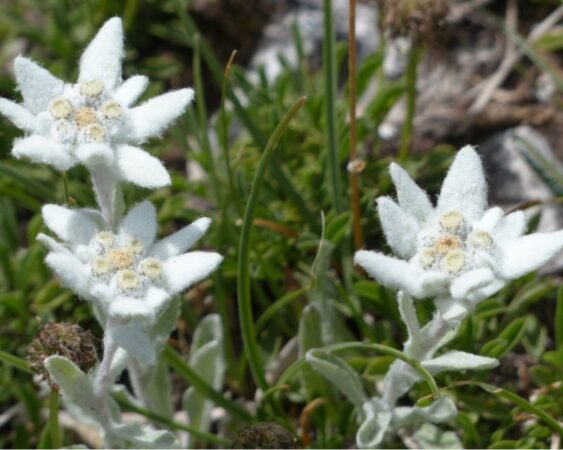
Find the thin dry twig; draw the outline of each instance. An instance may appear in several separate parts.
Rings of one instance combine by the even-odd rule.
[[[490,100],[496,90],[502,83],[510,71],[517,60],[518,56],[518,52],[513,42],[508,38],[506,38],[506,45],[503,58],[499,67],[491,77],[487,81],[477,98],[471,106],[469,110],[470,113],[477,113],[482,112]],[[507,4],[505,19],[505,23],[514,29],[517,29],[518,13],[516,0],[510,0]]]
[[[301,441],[304,447],[309,446],[310,442],[309,432],[310,420],[311,416],[317,409],[325,404],[325,400],[322,398],[316,398],[306,405],[301,414],[299,422],[300,428],[300,435]]]
[[[482,112],[490,100],[494,93],[510,73],[514,65],[518,63],[525,53],[521,50],[515,49],[508,56],[506,52],[501,64],[495,73],[481,84],[482,88],[478,89],[479,95],[469,109],[469,112],[475,114]],[[563,17],[563,6],[560,6],[541,22],[531,31],[526,40],[527,45],[531,45],[555,26]],[[516,29],[516,27],[509,24],[509,10],[516,8],[513,1],[508,4],[506,22],[509,28]],[[514,45],[511,40],[507,37],[507,50]]]
[[[446,23],[453,24],[457,23],[464,19],[465,17],[476,9],[484,6],[493,1],[494,0],[474,0],[459,4],[452,7],[449,14],[445,19]]]

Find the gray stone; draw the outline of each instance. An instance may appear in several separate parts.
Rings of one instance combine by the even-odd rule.
[[[538,202],[542,204],[525,209],[526,216],[530,218],[537,214],[541,213],[537,231],[544,232],[555,231],[563,228],[563,207],[558,203],[554,202],[557,186],[551,188],[546,181],[531,164],[527,148],[532,147],[540,158],[548,164],[553,172],[563,173],[563,165],[555,156],[548,142],[539,132],[528,126],[519,126],[493,136],[478,147],[478,151],[483,157],[490,190],[489,195],[489,204],[500,205],[506,212],[530,202]],[[563,270],[563,254],[542,269],[542,273],[551,273]]]
[[[319,68],[321,64],[323,33],[323,15],[322,0],[297,0],[288,3],[288,8],[281,16],[265,27],[261,42],[250,64],[251,73],[249,75],[253,81],[257,80],[257,69],[262,67],[269,81],[274,81],[283,69],[280,58],[292,67],[297,67],[298,60],[295,43],[293,38],[292,27],[297,24],[301,35],[304,48],[304,53],[310,68]],[[356,24],[357,56],[360,61],[376,50],[379,44],[378,15],[376,6],[358,3],[356,13]],[[333,0],[334,24],[337,40],[346,41],[348,33],[348,0]]]

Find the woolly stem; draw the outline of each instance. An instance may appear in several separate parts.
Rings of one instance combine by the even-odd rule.
[[[93,383],[93,388],[96,399],[96,414],[104,430],[104,437],[106,448],[114,448],[117,446],[107,437],[112,427],[111,418],[108,402],[108,397],[113,381],[111,370],[112,363],[118,347],[109,334],[107,332],[104,337],[104,348],[103,357],[98,369],[96,376]]]
[[[420,325],[416,315],[416,311],[414,307],[413,300],[409,295],[402,291],[398,291],[397,297],[399,308],[401,318],[406,325],[409,336],[409,340],[405,343],[405,347],[407,347],[409,342],[419,340],[420,338]]]
[[[445,321],[439,311],[421,330],[415,311],[412,298],[400,290],[398,299],[401,316],[407,327],[409,338],[404,345],[404,354],[421,363],[428,359],[445,343],[444,339],[449,332],[456,328],[459,322]],[[418,374],[405,362],[396,360],[391,366],[384,379],[382,399],[390,409],[394,407],[398,399],[406,393],[419,379]]]
[[[114,173],[112,168],[102,164],[88,165],[91,176],[93,188],[97,202],[104,218],[110,227],[112,228],[119,219],[118,214],[116,214],[116,206],[122,205],[121,192],[118,180]]]
[[[150,408],[151,406],[149,401],[144,393],[146,383],[144,374],[143,369],[140,365],[136,360],[132,359],[128,366],[128,370],[129,376],[135,397],[140,401],[141,405],[145,408]]]

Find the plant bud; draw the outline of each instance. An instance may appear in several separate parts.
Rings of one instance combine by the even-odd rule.
[[[82,371],[87,372],[93,368],[98,359],[98,339],[90,332],[81,328],[80,326],[66,323],[60,323],[52,322],[46,324],[39,332],[36,337],[27,348],[27,359],[32,369],[48,382],[51,388],[58,391],[58,386],[51,380],[48,372],[44,365],[44,360],[50,356],[55,355],[59,355],[68,359],[78,366]]]

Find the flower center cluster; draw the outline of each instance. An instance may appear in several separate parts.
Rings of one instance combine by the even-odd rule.
[[[163,274],[162,262],[156,257],[145,257],[145,248],[141,241],[134,239],[129,240],[124,245],[120,244],[116,235],[109,231],[101,231],[95,235],[94,240],[97,255],[89,262],[92,275],[97,278],[109,281],[114,280],[119,289],[124,292],[130,293],[149,286],[157,284],[161,281]]]
[[[101,81],[96,79],[72,86],[65,95],[53,99],[48,106],[48,113],[53,121],[51,132],[54,139],[62,143],[72,144],[81,143],[98,143],[107,141],[117,131],[124,116],[124,112],[122,106],[108,95]]]
[[[483,251],[490,252],[493,248],[494,240],[489,232],[478,230],[471,230],[461,213],[454,209],[439,216],[437,225],[429,234],[425,234],[421,240],[421,244],[415,259],[422,268],[429,270],[439,270],[451,274],[458,274],[472,268],[476,265],[476,254]]]

